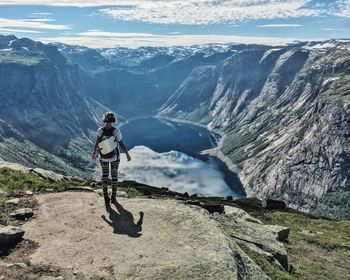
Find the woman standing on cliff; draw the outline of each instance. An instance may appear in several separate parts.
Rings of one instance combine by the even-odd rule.
[[[117,119],[113,112],[108,112],[103,115],[102,121],[107,124],[103,127],[99,127],[97,131],[97,139],[95,144],[93,153],[92,157],[94,161],[99,157],[100,162],[102,170],[102,178],[103,193],[106,204],[110,202],[110,199],[108,195],[108,186],[109,168],[109,164],[111,167],[111,178],[112,192],[111,201],[116,204],[116,198],[118,178],[118,169],[120,161],[120,153],[118,145],[120,146],[125,153],[128,161],[132,160],[122,140],[122,136],[119,128],[114,127],[113,125],[117,120]],[[113,141],[117,142],[115,149],[108,153],[102,153],[100,148],[99,148],[98,144],[103,141],[111,137],[113,137]],[[98,156],[97,155],[96,151],[98,151]]]

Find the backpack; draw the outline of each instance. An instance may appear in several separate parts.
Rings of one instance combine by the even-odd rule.
[[[102,154],[99,150],[100,157],[103,159],[112,159],[116,154],[118,159],[119,157],[119,145],[117,145],[117,148],[111,152],[106,154]],[[115,127],[110,128],[112,129],[108,129],[105,127],[102,128],[103,131],[101,137],[102,140],[107,139],[105,138],[115,137],[114,135]]]

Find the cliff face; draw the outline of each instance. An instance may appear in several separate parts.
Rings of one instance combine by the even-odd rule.
[[[84,96],[78,73],[78,66],[74,64],[69,64],[56,47],[45,45],[41,43],[26,39],[13,39],[8,42],[7,49],[2,49],[2,59],[0,65],[0,89],[1,107],[0,118],[15,126],[29,139],[38,145],[47,149],[51,149],[57,145],[66,144],[72,136],[85,133],[87,128],[93,128],[95,123],[92,117],[92,113],[86,104],[87,100]]]
[[[70,63],[55,47],[24,38],[19,39],[14,36],[0,36],[0,147],[1,155],[4,159],[16,161],[31,166],[38,166],[53,169],[66,174],[71,172],[82,177],[82,172],[74,168],[84,169],[92,164],[87,161],[86,153],[90,154],[91,146],[91,130],[95,131],[98,120],[102,114],[107,108],[98,103],[86,94],[82,72],[78,65]],[[75,155],[72,145],[84,147],[86,151]],[[73,138],[76,143],[71,143]]]
[[[221,151],[242,168],[240,177],[249,196],[282,198],[295,208],[326,213],[340,217],[349,217],[349,207],[348,202],[350,187],[350,143],[349,139],[350,127],[350,92],[349,81],[350,66],[349,62],[350,43],[335,41],[331,47],[320,44],[293,46],[275,49],[271,48],[263,48],[241,51],[214,67],[196,69],[161,108],[159,114],[169,116],[188,119],[206,124],[211,127],[223,129],[226,135]]]

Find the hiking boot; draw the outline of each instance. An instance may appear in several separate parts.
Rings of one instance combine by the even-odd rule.
[[[110,198],[108,196],[104,196],[104,200],[106,204],[109,204],[110,202]]]
[[[112,195],[111,198],[111,202],[115,204],[117,203],[116,198],[117,197]]]

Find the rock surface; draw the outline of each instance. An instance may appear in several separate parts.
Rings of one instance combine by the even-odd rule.
[[[24,234],[24,230],[19,227],[11,226],[0,227],[0,250],[1,250],[15,243],[19,242]]]
[[[26,220],[24,219],[29,218],[33,216],[34,214],[33,210],[30,208],[21,208],[16,210],[11,213],[10,212],[10,217],[21,220]]]
[[[20,198],[14,198],[12,199],[6,200],[6,203],[9,204],[18,205],[20,202]]]
[[[222,229],[219,223],[206,210],[194,205],[187,205],[180,201],[172,199],[119,198],[119,204],[105,208],[103,200],[99,195],[93,192],[61,192],[35,195],[39,205],[36,219],[31,220],[24,224],[25,233],[24,238],[38,242],[39,248],[29,257],[32,265],[43,263],[57,266],[73,276],[73,272],[83,277],[109,277],[118,276],[117,279],[204,279],[268,279],[261,270]],[[143,220],[139,220],[140,212],[144,213]]]

